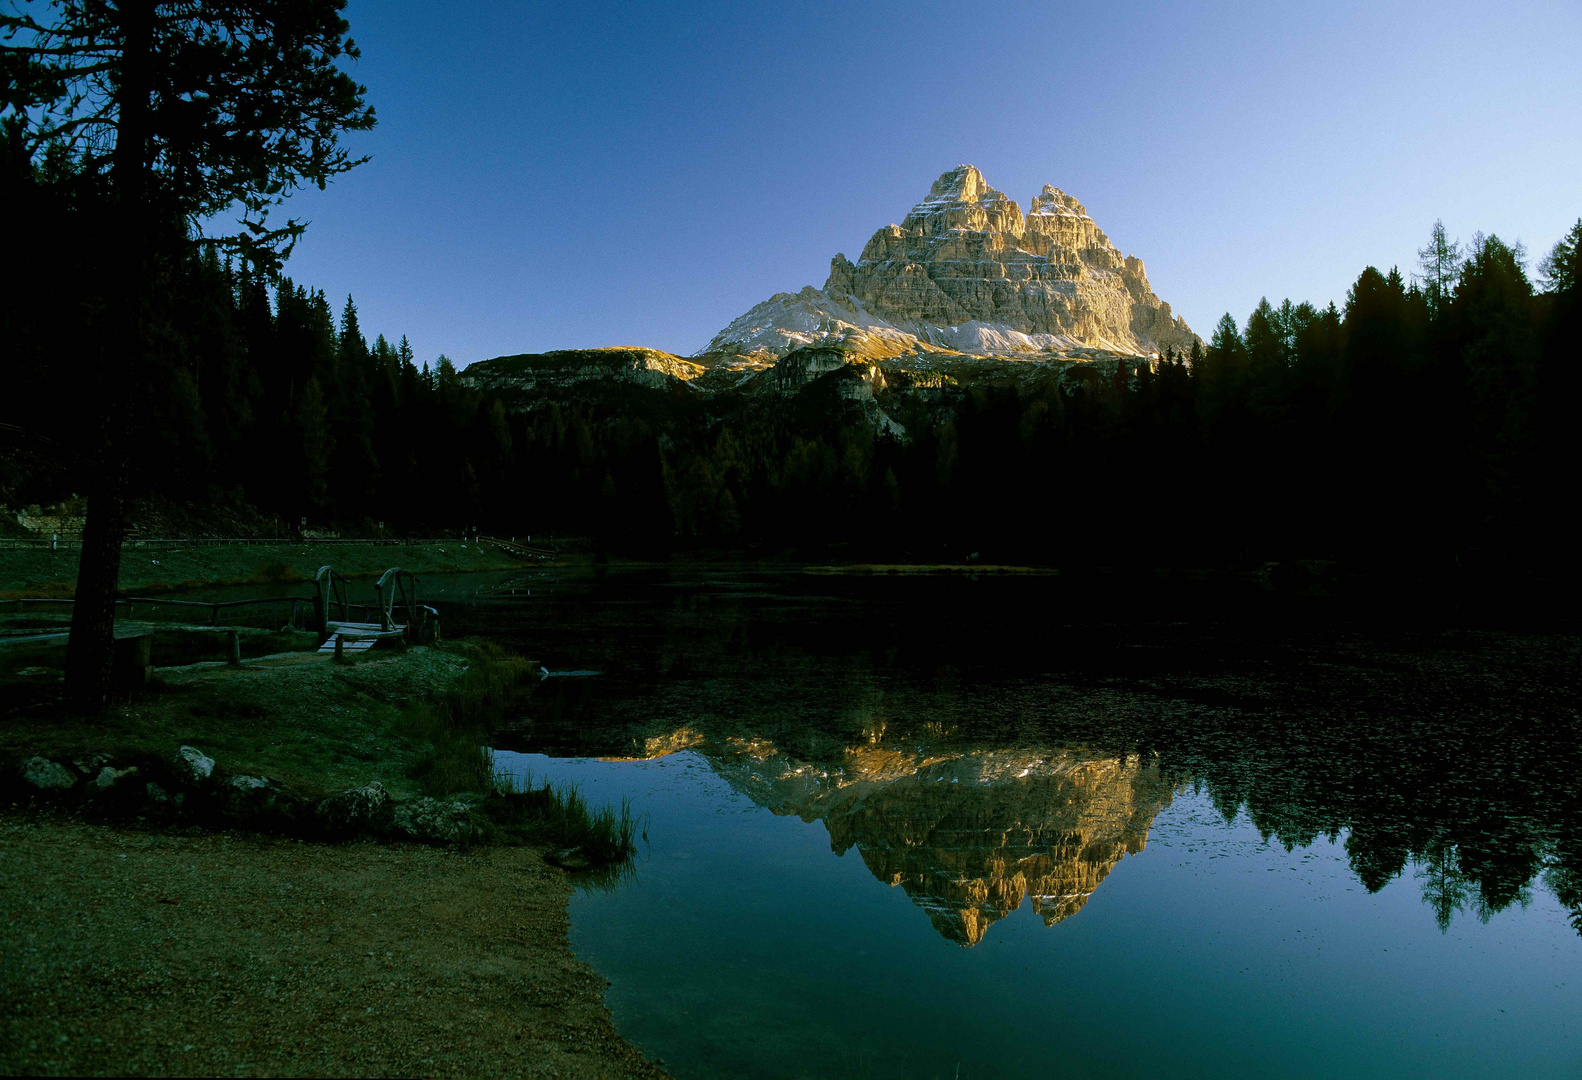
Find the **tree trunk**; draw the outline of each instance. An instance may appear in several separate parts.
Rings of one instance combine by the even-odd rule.
[[[109,698],[114,648],[115,599],[129,494],[130,423],[126,390],[135,385],[146,362],[147,338],[145,330],[147,183],[154,0],[122,0],[117,9],[121,39],[116,138],[112,176],[112,290],[108,337],[101,347],[95,406],[99,422],[100,441],[82,541],[76,594],[67,654],[65,702],[70,711],[91,715],[101,714]]]
[[[66,705],[72,712],[94,716],[104,709],[110,692],[114,646],[115,603],[126,520],[127,479],[124,464],[103,462],[97,486],[90,493],[81,551],[66,663]]]

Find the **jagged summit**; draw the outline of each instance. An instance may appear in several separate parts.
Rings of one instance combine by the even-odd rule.
[[[1196,336],[1152,291],[1141,259],[1121,254],[1075,198],[1048,184],[1033,198],[1026,216],[1016,202],[990,186],[976,167],[963,164],[941,175],[903,221],[877,230],[854,265],[844,254],[836,254],[824,288],[777,294],[731,323],[714,338],[704,353],[778,357],[797,347],[834,337],[872,357],[943,351],[980,355],[1071,354],[1085,349],[1146,356],[1168,347],[1187,348]]]

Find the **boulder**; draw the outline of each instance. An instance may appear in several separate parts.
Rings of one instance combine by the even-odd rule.
[[[322,828],[334,835],[348,835],[360,832],[379,832],[390,826],[394,805],[387,791],[378,780],[364,786],[347,790],[323,799],[315,808],[315,817]]]
[[[170,802],[170,796],[158,783],[150,782],[145,785],[145,791],[148,798],[151,802],[158,804],[164,804]]]
[[[395,803],[391,820],[391,833],[397,837],[425,843],[464,844],[481,840],[484,834],[483,821],[473,805],[463,800],[440,800],[424,797]]]
[[[84,757],[75,758],[70,762],[74,768],[85,776],[94,776],[106,765],[110,763],[112,759],[109,754],[102,753]]]
[[[232,817],[251,818],[267,814],[275,808],[280,789],[278,781],[265,777],[239,775],[226,778],[220,785],[220,805],[222,812]]]
[[[544,861],[557,867],[570,871],[578,871],[590,869],[592,862],[579,846],[546,853],[543,857]]]
[[[215,764],[214,760],[192,746],[181,746],[173,757],[173,767],[178,778],[188,783],[197,784],[205,782],[211,777]]]
[[[92,783],[99,790],[107,790],[117,785],[122,779],[136,775],[139,770],[134,766],[119,770],[106,764],[100,770],[98,775]]]
[[[76,776],[69,770],[58,763],[36,755],[25,763],[22,771],[24,780],[34,787],[45,791],[70,789],[76,782]]]

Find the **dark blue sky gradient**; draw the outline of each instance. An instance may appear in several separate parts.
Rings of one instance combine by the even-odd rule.
[[[1526,242],[1535,262],[1582,212],[1582,7],[1578,2],[1171,5],[1167,3],[629,4],[352,0],[347,13],[364,56],[355,69],[379,115],[379,127],[350,144],[374,159],[329,187],[295,195],[286,211],[312,222],[287,271],[340,302],[354,293],[367,333],[409,334],[421,360],[445,352],[460,364],[504,353],[624,343],[693,353],[729,320],[775,292],[822,284],[837,250],[855,259],[873,230],[903,217],[940,172],[967,161],[1024,207],[1046,181],[1077,196],[1121,250],[1144,258],[1156,291],[1205,336],[1226,309],[1242,320],[1261,295],[1337,303],[1364,264],[1410,267],[1436,216],[1463,240],[1479,229]]]

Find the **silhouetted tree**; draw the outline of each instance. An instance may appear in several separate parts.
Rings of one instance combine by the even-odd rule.
[[[1464,371],[1472,448],[1481,489],[1477,494],[1485,510],[1484,527],[1492,523],[1494,515],[1523,513],[1534,446],[1533,412],[1538,360],[1532,286],[1525,273],[1521,248],[1507,245],[1496,236],[1476,236],[1459,279],[1450,315]]]
[[[1459,241],[1448,240],[1442,220],[1435,220],[1428,244],[1417,252],[1423,285],[1423,293],[1431,316],[1436,319],[1443,315],[1448,305],[1461,268],[1462,256]]]
[[[102,223],[104,257],[96,276],[109,305],[106,339],[121,346],[97,364],[96,382],[102,417],[78,581],[67,661],[68,700],[75,709],[95,712],[103,707],[109,683],[116,593],[132,451],[126,389],[141,386],[161,361],[156,328],[161,287],[210,221],[240,208],[239,229],[210,239],[256,266],[274,268],[303,229],[301,223],[270,224],[269,210],[304,180],[322,184],[357,164],[337,143],[343,130],[371,128],[374,114],[363,102],[363,89],[339,68],[340,59],[358,55],[340,13],[344,0],[56,0],[48,5],[0,14],[0,61],[7,73],[0,105],[8,136],[30,161],[54,154],[103,193],[88,213]]]

